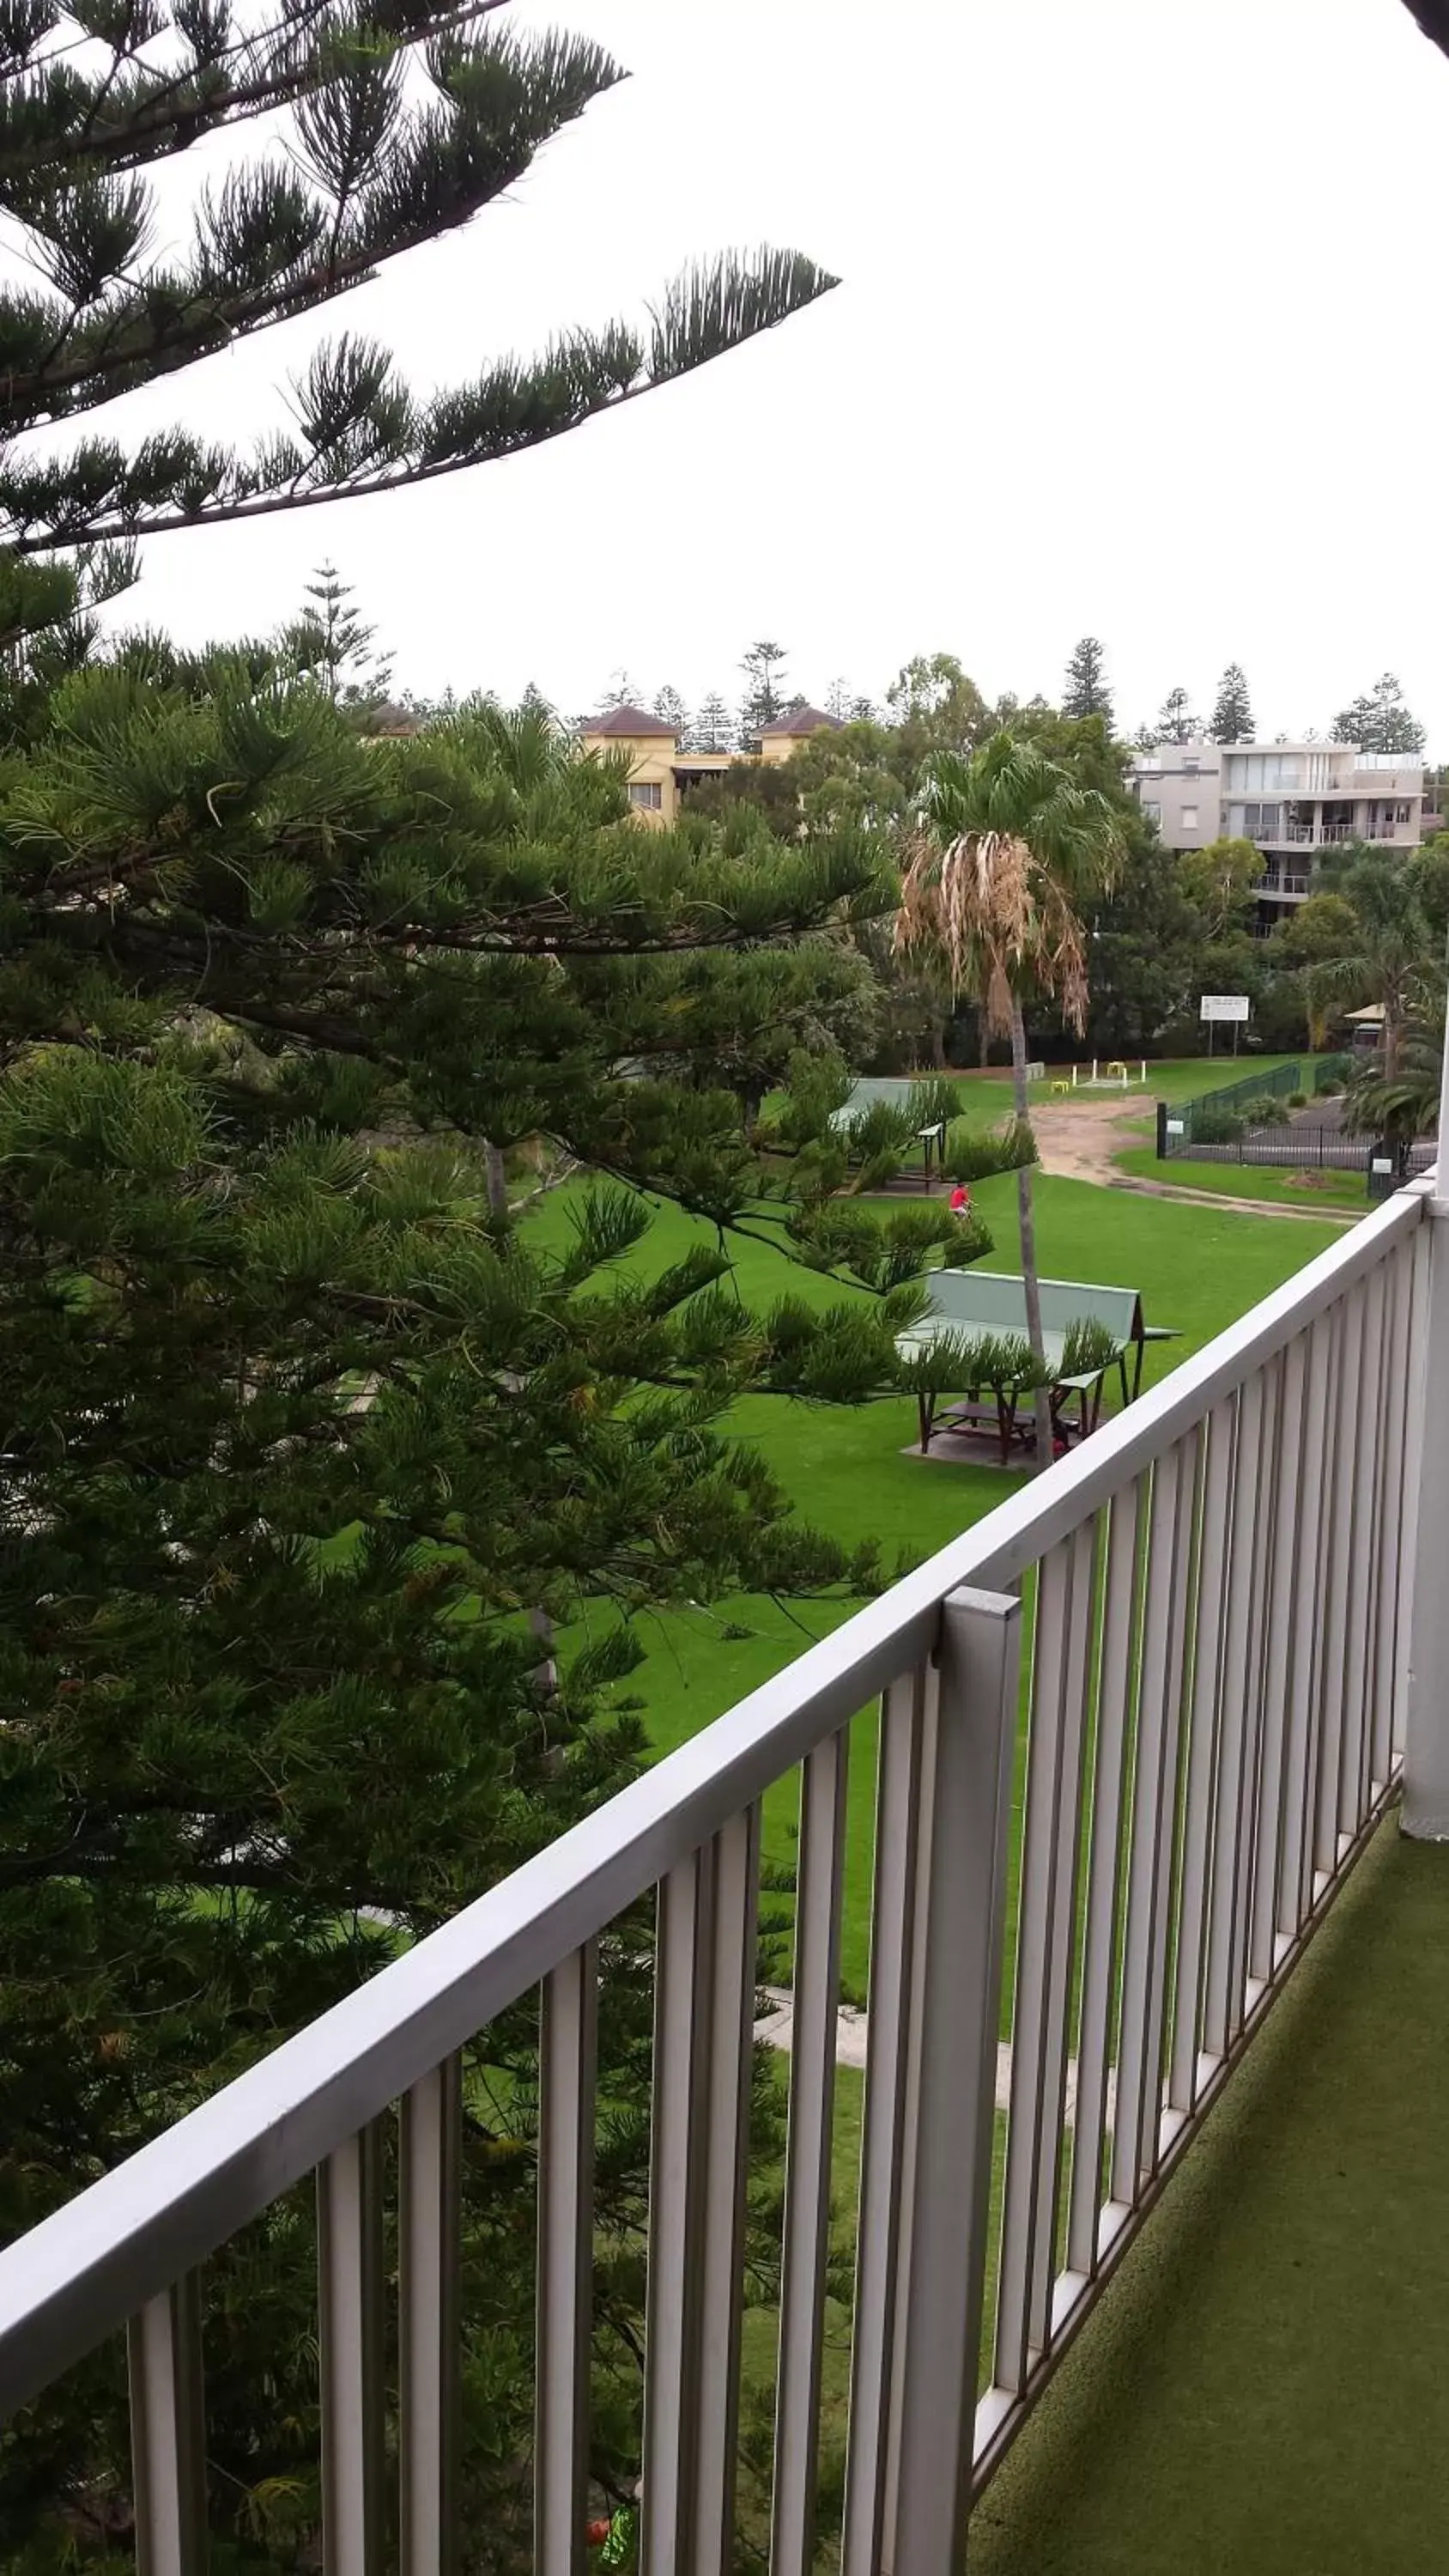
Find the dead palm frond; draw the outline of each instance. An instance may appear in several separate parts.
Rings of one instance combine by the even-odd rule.
[[[1002,732],[969,760],[942,754],[928,779],[921,818],[908,844],[895,941],[897,951],[940,955],[956,989],[977,997],[994,1036],[1009,1032],[1014,1003],[1028,985],[1057,1002],[1066,1021],[1080,1034],[1085,1025],[1088,997],[1086,932],[1078,906],[1083,898],[1109,885],[1120,849],[1120,828],[1105,797],[1077,786],[1062,768],[1032,746]]]

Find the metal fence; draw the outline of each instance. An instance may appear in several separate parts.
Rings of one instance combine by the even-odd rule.
[[[1167,1150],[1178,1153],[1193,1142],[1196,1127],[1214,1120],[1239,1118],[1246,1104],[1267,1098],[1282,1098],[1302,1088],[1300,1064],[1290,1063],[1245,1076],[1179,1104],[1158,1104],[1158,1153],[1162,1156],[1164,1124],[1172,1130]]]
[[[321,2213],[318,2312],[324,2565],[337,2576],[437,2576],[458,2563],[457,2396],[461,2350],[459,2053],[491,2019],[541,1984],[533,2563],[548,2576],[578,2576],[588,2500],[596,2000],[601,1934],[657,1887],[654,2054],[639,2563],[646,2576],[728,2570],[735,2503],[744,2209],[762,1798],[799,1768],[794,2014],[768,2551],[772,2576],[804,2576],[815,2563],[847,1773],[863,1742],[853,1716],[879,1694],[868,2035],[840,2563],[847,2576],[955,2576],[973,2493],[984,2483],[1262,2016],[1389,1795],[1399,1767],[1429,1237],[1422,1190],[1399,1195],[1076,1451],[377,1978],[0,2255],[0,2405],[10,2414],[109,2335],[130,2331],[138,2560],[149,2576],[190,2576],[202,2566],[206,2483],[201,2341],[209,2254],[313,2171]],[[383,2287],[384,2124],[395,2105],[400,2140],[395,2411]],[[382,2532],[381,2458],[401,2461],[400,2534]],[[1024,1816],[1013,1822],[1013,1780],[1024,1728]]]
[[[1349,1135],[1339,1126],[1318,1123],[1309,1115],[1293,1121],[1253,1124],[1225,1142],[1168,1137],[1168,1152],[1189,1159],[1231,1164],[1367,1174],[1373,1148],[1363,1135]]]

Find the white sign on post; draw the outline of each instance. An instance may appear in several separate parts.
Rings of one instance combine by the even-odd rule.
[[[1200,1021],[1246,1023],[1250,1015],[1250,1001],[1247,995],[1204,995],[1200,1002]]]

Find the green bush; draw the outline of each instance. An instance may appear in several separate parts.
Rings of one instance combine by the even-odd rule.
[[[1308,1105],[1308,1095],[1302,1089],[1297,1089],[1286,1095],[1286,1106],[1293,1110],[1300,1110]]]
[[[943,1141],[942,1168],[948,1177],[967,1184],[990,1175],[1037,1161],[1035,1142],[1029,1124],[1010,1119],[997,1129],[982,1132],[963,1119],[953,1120]]]
[[[1243,1133],[1244,1117],[1231,1111],[1211,1106],[1200,1106],[1194,1111],[1191,1128],[1191,1142],[1214,1145],[1235,1143]]]
[[[1314,1074],[1314,1091],[1316,1095],[1334,1094],[1340,1092],[1351,1069],[1352,1059],[1344,1053],[1330,1053],[1318,1060]]]

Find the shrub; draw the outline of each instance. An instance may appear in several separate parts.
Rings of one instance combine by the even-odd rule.
[[[1324,1056],[1317,1062],[1314,1074],[1314,1091],[1317,1096],[1340,1092],[1351,1069],[1352,1059],[1344,1053],[1331,1053]]]
[[[942,1167],[948,1178],[968,1184],[1006,1169],[1013,1169],[1036,1161],[1036,1149],[1029,1123],[1009,1119],[999,1128],[984,1132],[973,1128],[965,1119],[957,1119],[949,1126],[943,1142]]]
[[[1308,1105],[1308,1095],[1302,1089],[1297,1089],[1286,1095],[1286,1106],[1293,1110],[1300,1110]]]
[[[1214,1145],[1235,1143],[1243,1133],[1244,1117],[1219,1107],[1203,1106],[1195,1110],[1192,1119],[1190,1142]]]

